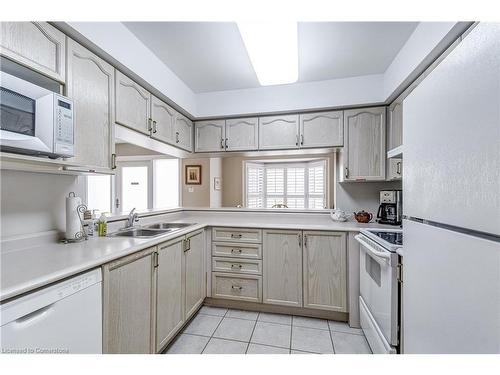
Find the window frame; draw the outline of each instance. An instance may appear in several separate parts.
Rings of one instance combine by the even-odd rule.
[[[329,162],[327,158],[319,158],[317,159],[312,159],[296,161],[286,161],[282,160],[278,161],[257,161],[253,160],[243,161],[243,199],[245,207],[249,209],[249,198],[261,197],[262,203],[262,207],[257,207],[261,209],[268,209],[267,204],[268,197],[274,197],[279,198],[283,197],[283,203],[287,204],[287,198],[304,198],[304,208],[300,209],[296,208],[291,209],[306,210],[315,210],[318,208],[309,208],[309,198],[318,198],[318,194],[310,194],[309,189],[309,169],[320,164],[324,166],[323,180],[324,192],[322,196],[323,200],[323,209],[327,209],[329,205],[329,195],[330,189],[329,182]],[[304,168],[304,195],[288,194],[287,188],[288,168]],[[283,194],[267,194],[267,177],[266,168],[284,168],[283,180],[284,178]],[[248,184],[248,168],[253,167],[263,169],[263,182],[262,193],[258,194],[252,193],[248,193],[247,182]]]

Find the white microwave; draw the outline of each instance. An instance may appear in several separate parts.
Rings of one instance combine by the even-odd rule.
[[[73,102],[68,98],[1,71],[0,73],[0,121],[1,125],[0,136],[0,147],[2,151],[12,152],[33,155],[43,155],[51,158],[68,157],[74,156],[74,113]]]

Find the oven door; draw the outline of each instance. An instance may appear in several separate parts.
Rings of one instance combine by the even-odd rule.
[[[374,330],[381,333],[389,345],[398,346],[398,331],[399,311],[398,306],[399,302],[397,274],[398,255],[385,249],[361,234],[356,236],[356,240],[360,243],[360,294],[370,315],[371,319],[376,326]]]
[[[50,99],[54,96],[50,91],[27,82],[3,72],[1,72],[0,103],[0,144],[2,148],[7,151],[23,150],[26,153],[35,153],[49,154],[53,153],[53,124],[48,121],[39,122],[42,117],[52,117],[53,106]],[[40,111],[50,111],[49,116],[44,116]]]

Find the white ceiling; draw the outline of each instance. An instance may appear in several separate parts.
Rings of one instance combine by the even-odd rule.
[[[188,86],[196,93],[241,89],[260,87],[237,27],[235,23],[227,22],[124,22],[125,26],[133,33]],[[396,55],[419,23],[412,22],[308,22],[299,24],[298,31],[299,61],[299,82],[307,82],[384,73]]]

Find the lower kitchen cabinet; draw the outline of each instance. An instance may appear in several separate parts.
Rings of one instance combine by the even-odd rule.
[[[263,303],[270,304],[290,306],[302,307],[302,231],[286,230],[263,230]]]
[[[156,352],[158,352],[171,340],[182,326],[185,321],[184,310],[184,294],[183,287],[184,273],[183,264],[184,236],[167,242],[158,246],[158,262],[156,276]]]
[[[204,271],[204,231],[200,229],[200,231],[187,235],[184,248],[185,282],[185,316],[187,320],[199,307],[202,303],[206,295],[206,275]]]
[[[303,287],[304,307],[307,308],[345,312],[347,311],[347,298],[346,275],[347,261],[346,238],[346,234],[341,232],[303,231]]]
[[[155,248],[150,248],[120,259],[103,266],[103,353],[140,354],[153,352],[152,326],[154,307],[153,255]]]

